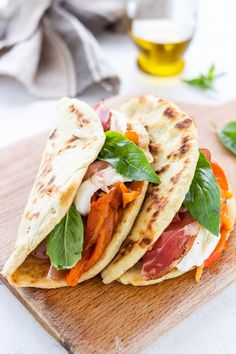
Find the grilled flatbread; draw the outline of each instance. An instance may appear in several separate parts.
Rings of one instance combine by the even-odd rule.
[[[183,272],[176,268],[173,269],[165,275],[159,278],[155,279],[148,280],[144,280],[141,274],[141,269],[142,265],[139,261],[135,266],[126,271],[118,280],[122,283],[126,285],[130,284],[136,286],[144,286],[151,285],[163,282],[163,281],[178,277],[188,272],[189,271]],[[235,223],[236,213],[236,206],[235,199],[233,198],[228,200],[229,212],[231,221],[232,229],[228,231],[227,235],[227,239],[229,238],[232,230]],[[193,267],[190,271],[194,269]]]
[[[3,274],[10,277],[23,262],[26,258],[46,237],[60,221],[64,217],[72,203],[78,188],[81,183],[89,165],[95,160],[105,141],[105,136],[101,122],[97,114],[90,106],[83,102],[72,99],[64,98],[59,103],[57,107],[56,118],[56,126],[49,136],[47,142],[38,173],[32,189],[25,209],[23,215],[15,248],[6,263],[3,270]]]
[[[103,270],[102,275],[104,283],[109,283],[120,277],[129,269],[135,265],[152,246],[170,223],[176,213],[180,208],[192,181],[199,156],[197,138],[197,131],[193,119],[188,115],[183,112],[171,102],[150,96],[145,96],[133,99],[121,106],[120,111],[126,115],[130,121],[140,121],[144,126],[149,134],[150,142],[149,147],[154,159],[153,164],[154,169],[161,178],[161,184],[157,186],[150,184],[141,210],[131,231],[116,256],[106,269]]]
[[[49,136],[41,164],[26,207],[23,216],[15,249],[6,263],[2,273],[8,277],[9,282],[18,287],[29,287],[56,288],[68,285],[65,279],[53,280],[47,277],[50,265],[48,261],[33,257],[31,253],[47,236],[66,214],[73,201],[78,188],[89,166],[97,157],[105,141],[105,137],[100,120],[95,111],[86,104],[78,100],[64,99],[57,106],[57,123],[56,128]],[[140,195],[124,209],[122,218],[114,233],[110,242],[101,258],[92,267],[82,274],[79,282],[92,278],[105,268],[114,257],[127,235],[130,231],[142,204],[149,184],[145,181]],[[135,129],[139,136],[139,146],[145,153],[149,161],[153,160],[152,156],[149,151],[149,135],[141,123],[132,121],[128,126],[129,130]]]

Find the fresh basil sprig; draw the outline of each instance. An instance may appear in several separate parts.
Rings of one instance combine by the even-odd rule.
[[[46,252],[50,259],[52,265],[56,268],[61,270],[64,269],[69,269],[76,265],[76,263],[80,260],[82,251],[84,235],[83,224],[82,219],[79,213],[76,209],[74,205],[72,205],[62,220],[55,227],[48,236],[46,248]]]
[[[189,190],[185,197],[184,205],[189,211],[192,216],[203,226],[209,231],[216,236],[219,236],[220,218],[220,191],[217,182],[213,173],[209,162],[205,156],[202,152],[200,152],[198,162],[196,168],[194,177]]]
[[[106,137],[105,143],[99,154],[98,159],[109,162],[116,170],[119,174],[129,179],[140,181],[144,181],[145,180],[156,184],[160,184],[160,179],[152,168],[145,155],[142,150],[137,147],[133,142],[128,140],[125,136],[117,132],[112,131],[108,131],[105,133]]]
[[[236,121],[233,121],[228,123],[221,129],[217,129],[218,137],[219,135],[220,140],[225,147],[235,155],[236,155]]]
[[[215,81],[215,80],[224,75],[224,73],[215,74],[215,66],[213,63],[206,74],[201,74],[195,78],[182,80],[184,82],[190,85],[195,86],[201,89],[205,90],[209,89],[213,89]]]

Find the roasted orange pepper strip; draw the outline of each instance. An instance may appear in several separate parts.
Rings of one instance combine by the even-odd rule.
[[[81,260],[70,270],[66,278],[67,283],[72,286],[76,285],[82,273],[92,267],[101,257],[108,245],[112,237],[114,230],[117,225],[119,218],[119,210],[123,205],[123,209],[130,202],[134,200],[140,193],[144,182],[135,181],[131,183],[129,188],[126,187],[124,183],[119,182],[113,185],[108,194],[101,197],[97,200],[91,203],[91,209],[87,219],[85,231],[85,240],[84,249]]]
[[[131,191],[133,192],[123,193],[123,207],[125,208],[127,204],[131,202],[137,198],[137,196],[141,193],[137,191]]]
[[[66,281],[68,285],[72,286],[76,286],[78,283],[79,278],[80,278],[82,273],[83,273],[85,265],[87,261],[88,257],[88,254],[86,258],[85,256],[80,260],[79,260],[77,264],[72,268],[70,270],[66,277]]]
[[[126,187],[124,183],[119,183],[119,186],[122,192],[123,206],[123,208],[125,208],[127,204],[131,202],[136,199],[140,192],[139,190],[131,190],[131,191]]]
[[[220,188],[224,190],[228,190],[228,183],[225,174],[223,170],[217,162],[213,161],[211,161],[211,165],[213,172],[220,187]]]
[[[138,144],[139,140],[139,138],[138,134],[134,131],[130,130],[131,131],[127,131],[124,135],[125,135],[127,139],[135,143],[136,144]]]
[[[221,237],[218,244],[215,249],[212,253],[208,258],[209,259],[205,260],[204,265],[205,268],[210,266],[218,260],[222,254],[222,253],[227,247],[227,243],[226,236],[227,238],[227,234],[226,232],[221,234]]]

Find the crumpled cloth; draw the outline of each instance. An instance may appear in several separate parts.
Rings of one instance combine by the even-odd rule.
[[[34,95],[41,98],[55,98],[63,96],[77,96],[93,85],[97,85],[107,91],[114,93],[118,91],[120,81],[113,69],[107,61],[94,35],[107,27],[121,27],[124,19],[124,1],[120,0],[22,0],[10,0],[5,8],[0,9],[0,75],[8,75],[18,80]]]

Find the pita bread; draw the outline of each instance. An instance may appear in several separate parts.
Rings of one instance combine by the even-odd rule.
[[[96,112],[87,104],[78,100],[65,98],[58,103],[56,114],[56,127],[49,136],[37,176],[30,194],[21,222],[15,248],[4,266],[3,274],[9,278],[23,262],[26,258],[46,237],[65,215],[72,203],[79,185],[80,185],[89,165],[95,160],[105,141],[105,136],[101,122]]]
[[[103,270],[110,262],[113,259],[127,235],[130,231],[143,202],[148,186],[148,182],[144,182],[142,191],[138,197],[124,209],[122,219],[118,226],[115,230],[112,239],[101,258],[88,271],[84,272],[79,280],[80,283],[95,276]],[[57,280],[50,280],[47,276],[50,265],[48,261],[40,260],[30,255],[29,255],[21,265],[16,269],[15,267],[12,273],[7,272],[8,279],[13,286],[24,287],[57,288],[59,287],[68,286],[65,279]],[[134,128],[134,122],[131,122],[128,126],[128,130],[135,130],[139,136],[139,146],[145,153],[150,162],[153,160],[152,156],[149,151],[149,137],[145,129],[140,122],[136,122]],[[93,159],[95,160],[101,148],[101,145],[99,149],[95,149]],[[41,241],[33,248],[27,248],[26,257]],[[33,187],[31,201],[35,196],[35,187]],[[29,200],[26,210],[32,207]],[[42,240],[49,234],[44,232],[45,236],[39,240]],[[44,199],[41,204],[42,210],[44,207]],[[81,156],[81,152],[77,151],[77,156]],[[65,168],[63,168],[64,173],[69,171]],[[87,140],[83,140],[84,144],[88,144]],[[71,157],[68,155],[64,155],[66,159]],[[8,265],[6,264],[4,270],[6,271]],[[70,200],[70,204],[73,202],[74,194],[72,200]],[[55,199],[55,203],[57,203],[59,199]],[[55,172],[60,173],[59,169]],[[83,132],[81,132],[81,137],[83,136]],[[37,184],[37,176],[35,184]],[[25,247],[28,247],[27,242]],[[54,225],[49,232],[50,232],[55,225]],[[15,255],[13,259],[15,260]]]
[[[186,273],[188,272],[183,272],[182,272],[176,268],[175,268],[168,273],[164,276],[156,279],[148,280],[144,280],[142,276],[141,275],[141,269],[142,265],[139,261],[135,266],[131,268],[122,275],[122,276],[117,280],[126,285],[130,284],[136,286],[144,286],[156,284],[182,275]],[[229,238],[232,230],[235,223],[236,213],[236,207],[235,198],[233,197],[232,199],[228,200],[229,211],[231,222],[232,227],[229,231],[227,235],[227,239]],[[192,271],[192,269],[188,271]]]
[[[141,210],[130,233],[123,244],[121,248],[113,260],[106,269],[102,271],[102,276],[104,283],[109,283],[120,277],[129,269],[134,266],[151,247],[169,224],[181,206],[185,196],[188,191],[193,178],[199,154],[198,152],[197,131],[193,119],[188,115],[183,112],[175,105],[169,101],[156,98],[152,96],[144,96],[133,99],[122,105],[120,110],[128,117],[129,121],[140,121],[144,126],[149,134],[150,142],[149,147],[154,159],[153,166],[162,180],[160,185],[154,185],[150,184]]]

